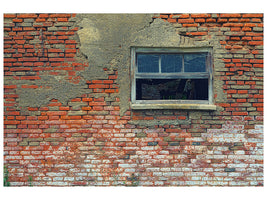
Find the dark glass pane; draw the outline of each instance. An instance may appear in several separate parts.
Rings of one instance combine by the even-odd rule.
[[[208,100],[208,79],[136,79],[136,99],[139,100]]]
[[[137,58],[138,72],[151,73],[155,73],[159,72],[159,55],[155,54],[137,54]]]
[[[162,54],[161,57],[161,69],[162,73],[181,72],[182,68],[182,55],[174,54]]]
[[[184,54],[184,71],[187,72],[206,72],[206,55],[208,54]]]

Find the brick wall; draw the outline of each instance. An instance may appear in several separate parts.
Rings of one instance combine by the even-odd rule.
[[[214,70],[214,79],[220,81],[214,92],[214,99],[218,111],[158,110],[148,110],[136,111],[129,109],[121,115],[120,87],[117,69],[104,67],[102,71],[106,78],[87,78],[81,75],[90,65],[87,59],[80,51],[80,41],[77,35],[78,28],[76,14],[4,14],[4,163],[9,173],[8,180],[11,186],[71,186],[80,185],[115,186],[120,185],[137,186],[263,186],[263,14],[165,14],[155,15],[154,18],[160,18],[172,24],[181,36],[198,41],[213,37],[219,40],[216,57],[224,64]]]

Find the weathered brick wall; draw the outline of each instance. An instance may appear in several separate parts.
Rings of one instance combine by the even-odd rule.
[[[80,51],[81,42],[77,34],[80,28],[77,24],[78,19],[75,14],[4,14],[4,163],[9,173],[8,180],[11,186],[25,186],[29,185],[40,186],[109,185],[172,186],[263,186],[263,14],[163,14],[155,16],[171,23],[184,42],[192,40],[205,42],[209,39],[214,38],[219,41],[215,49],[214,59],[222,61],[214,68],[213,76],[215,81],[214,94],[214,101],[217,106],[217,111],[161,110],[152,110],[134,111],[129,108],[125,112],[121,112],[121,83],[118,77],[120,70],[112,67],[102,67],[100,76],[85,72],[91,66],[86,57]]]

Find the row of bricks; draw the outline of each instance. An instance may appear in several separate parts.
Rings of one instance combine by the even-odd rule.
[[[234,181],[219,181],[215,180],[217,181],[166,181],[157,181],[153,182],[149,181],[138,181],[138,186],[151,186],[149,187],[156,186],[208,186],[263,186],[263,181],[250,181],[246,182]],[[95,182],[81,181],[77,181],[73,183],[71,182],[66,181],[62,182],[63,181],[57,181],[43,182],[37,181],[39,182],[32,182],[33,187],[34,186],[86,186],[131,186],[132,184],[131,182],[119,181],[114,182],[114,181],[108,182],[110,181],[99,181]],[[13,186],[29,186],[29,183],[25,181],[26,182],[19,182],[15,181],[17,182],[11,182],[10,185]]]
[[[18,58],[18,62],[31,61],[33,60],[27,60],[21,59],[19,58],[25,57],[25,59],[30,58],[34,58],[36,56],[52,58],[55,57],[61,57],[68,56],[69,53],[71,55],[73,53],[75,54],[76,53],[76,49],[67,49],[62,53],[35,53],[35,50],[32,49],[32,53],[29,51],[28,50],[26,54],[19,53],[9,54],[10,57],[17,58]],[[7,56],[8,54],[5,54],[7,58]],[[14,48],[13,50],[15,51]],[[36,61],[35,59],[34,61]]]
[[[181,19],[192,18],[263,18],[263,14],[261,13],[248,13],[244,14],[234,13],[230,13],[212,14],[206,14],[202,13],[200,14],[195,13],[191,14],[161,14],[160,17],[163,18],[177,18]]]
[[[4,18],[20,18],[24,19],[31,18],[39,18],[37,17],[42,18],[67,18],[74,17],[77,15],[75,14],[66,14],[62,13],[54,14],[36,14],[24,13],[22,14],[4,14]]]
[[[79,66],[75,65],[78,63],[73,64],[63,65],[63,63],[56,63],[32,62],[16,63],[18,62],[14,63],[4,63],[4,69],[5,75],[9,75],[13,73],[11,72],[22,72],[18,74],[14,73],[17,75],[15,76],[21,76],[26,75],[26,72],[33,71],[31,72],[46,71],[52,71],[49,73],[55,73],[53,72],[63,70],[68,71],[68,75],[75,75],[76,73],[76,71],[80,71],[85,69],[86,66],[87,68],[87,64],[81,62]]]

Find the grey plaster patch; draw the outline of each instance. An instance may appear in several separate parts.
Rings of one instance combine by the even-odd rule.
[[[81,80],[79,84],[74,84],[67,81],[57,76],[40,75],[41,79],[35,81],[35,85],[39,86],[40,87],[36,89],[24,88],[25,89],[18,88],[17,91],[20,95],[20,98],[18,98],[19,103],[19,107],[40,107],[49,103],[51,99],[57,99],[62,103],[66,105],[70,99],[80,96],[85,93],[89,93],[88,88],[85,81]],[[43,87],[41,88],[40,88],[41,85]]]

